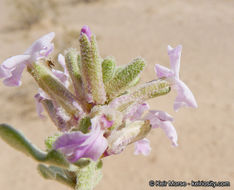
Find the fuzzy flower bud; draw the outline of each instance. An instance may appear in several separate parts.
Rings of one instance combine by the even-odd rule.
[[[82,108],[80,106],[77,101],[77,99],[71,92],[67,90],[63,84],[55,77],[51,71],[41,64],[36,63],[31,65],[33,66],[28,70],[32,75],[35,79],[40,87],[53,99],[61,103],[65,110],[69,113],[73,115],[77,115],[77,114],[82,112]]]
[[[82,27],[81,31],[81,35],[83,35],[83,34],[87,36],[89,40],[91,40],[91,36],[92,34],[90,28],[86,25]]]
[[[115,75],[106,85],[106,89],[109,99],[112,99],[117,96],[124,92],[124,91],[128,89],[129,85],[139,76],[145,65],[145,63],[143,59],[141,58],[136,58],[130,63],[126,66],[118,71]]]
[[[126,94],[118,97],[113,100],[109,103],[109,106],[118,110],[123,111],[129,106],[136,102],[138,103],[142,103],[147,100],[159,96],[164,95],[170,92],[170,85],[166,80],[158,79],[160,80],[155,80],[144,84],[137,87],[135,89],[131,90]]]
[[[82,98],[83,95],[82,90],[82,81],[80,72],[78,62],[79,56],[78,52],[74,49],[69,49],[66,53],[65,57],[66,63],[66,68],[67,68],[72,81],[74,86],[75,92],[77,96],[78,97]]]
[[[102,74],[102,61],[98,51],[98,49],[96,41],[95,36],[89,36],[90,33],[85,30],[86,34],[81,32],[80,40],[81,58],[81,73],[84,89],[86,96],[87,101],[90,102],[97,104],[104,104],[106,100],[106,95]]]
[[[112,132],[112,133],[108,138],[108,142],[109,146],[107,150],[108,155],[113,154],[117,154],[123,151],[127,145],[135,142],[145,137],[149,132],[151,128],[149,121],[145,120],[147,121],[142,121],[126,122],[124,127],[122,129]]]
[[[108,57],[104,59],[102,63],[102,67],[103,79],[104,84],[106,85],[108,81],[109,82],[113,77],[115,72],[116,64],[113,58],[112,57]]]

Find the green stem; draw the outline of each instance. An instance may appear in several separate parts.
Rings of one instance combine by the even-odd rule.
[[[24,136],[24,135],[12,127],[6,124],[0,124],[0,137],[8,144],[12,147],[22,152],[28,156],[39,162],[42,162],[55,165],[60,167],[67,168],[69,167],[69,163],[64,157],[62,154],[55,150],[51,150],[51,151],[47,153],[42,151],[34,145],[27,139]]]

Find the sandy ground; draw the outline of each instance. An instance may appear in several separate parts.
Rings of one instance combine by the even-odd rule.
[[[142,77],[142,81],[147,81],[155,79],[154,64],[159,63],[165,66],[170,66],[166,48],[168,44],[175,46],[179,43],[183,45],[181,68],[181,77],[188,85],[193,92],[198,102],[199,108],[195,110],[189,109],[181,109],[177,114],[173,111],[172,106],[175,95],[172,91],[169,95],[149,101],[152,108],[168,111],[175,119],[174,124],[177,130],[179,139],[179,148],[172,148],[169,142],[161,130],[153,130],[149,136],[152,148],[151,154],[147,157],[133,155],[134,146],[130,146],[120,155],[109,157],[104,160],[104,178],[95,190],[103,190],[107,189],[118,190],[126,189],[130,190],[157,189],[148,187],[148,181],[152,179],[157,180],[176,180],[185,181],[198,180],[231,181],[231,187],[222,189],[233,189],[234,183],[234,164],[233,160],[234,152],[234,124],[233,120],[234,108],[234,87],[233,83],[234,77],[234,1],[228,0],[224,1],[212,0],[182,0],[178,1],[160,0],[131,0],[127,1],[121,0],[100,1],[93,3],[80,3],[76,4],[62,3],[56,8],[55,16],[46,15],[39,23],[34,25],[29,29],[16,29],[17,20],[5,0],[0,0],[0,63],[10,56],[22,53],[38,37],[50,31],[56,31],[56,42],[58,50],[69,45],[78,46],[78,32],[82,25],[88,24],[97,36],[102,56],[114,55],[119,64],[126,64],[132,59],[140,55],[146,59],[148,64]],[[33,96],[37,90],[36,84],[26,71],[23,76],[23,86],[16,88],[7,88],[0,84],[0,122],[6,122],[19,129],[39,147],[44,148],[44,137],[54,134],[55,128],[49,120],[43,121],[37,118]],[[0,190],[35,190],[48,189],[64,190],[68,187],[53,182],[43,180],[36,171],[36,163],[8,146],[0,140]]]

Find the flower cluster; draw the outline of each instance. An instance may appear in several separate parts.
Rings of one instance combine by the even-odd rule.
[[[177,133],[172,123],[174,119],[168,113],[158,110],[151,110],[146,100],[167,94],[174,88],[177,92],[177,96],[175,100],[174,107],[175,111],[184,106],[196,108],[197,104],[193,94],[183,81],[179,79],[180,62],[182,47],[180,45],[175,48],[168,46],[168,53],[170,61],[171,69],[155,64],[155,70],[157,78],[147,83],[138,85],[140,79],[140,75],[146,64],[144,60],[140,57],[134,59],[128,64],[124,66],[117,66],[113,57],[102,58],[99,53],[95,36],[90,30],[88,26],[84,26],[81,30],[79,39],[80,45],[80,53],[75,49],[70,49],[66,50],[64,55],[59,54],[57,61],[63,70],[57,70],[50,65],[50,60],[49,56],[52,52],[54,47],[52,41],[55,35],[53,32],[43,36],[32,44],[24,54],[11,57],[5,61],[0,66],[0,78],[4,79],[4,84],[8,86],[17,86],[21,85],[21,77],[22,73],[25,68],[33,76],[39,87],[38,93],[35,96],[38,115],[44,118],[43,111],[44,109],[53,122],[61,133],[54,138],[50,139],[49,143],[50,150],[56,150],[62,153],[70,163],[76,163],[80,160],[86,158],[97,161],[107,156],[120,153],[130,144],[135,143],[135,154],[139,154],[148,155],[151,150],[148,139],[146,137],[152,128],[161,128],[170,140],[173,146],[177,146]]]

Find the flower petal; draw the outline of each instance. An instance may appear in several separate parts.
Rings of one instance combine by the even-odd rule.
[[[79,132],[76,132],[66,133],[61,136],[57,139],[53,145],[54,149],[62,149],[60,150],[64,153],[71,152],[73,151],[67,151],[72,148],[73,149],[77,146],[78,146],[85,142],[85,141],[89,136],[89,134],[84,134],[78,131]]]
[[[68,71],[66,67],[65,57],[61,54],[59,54],[58,57],[58,62],[63,68],[64,73],[65,75],[69,75],[68,72]]]
[[[142,116],[145,111],[149,109],[149,105],[146,103],[142,103],[144,104],[136,104],[130,107],[129,108],[126,112],[126,113],[123,119],[125,120],[128,119],[132,121],[138,120],[141,119]]]
[[[92,34],[90,28],[86,25],[84,25],[81,30],[81,35],[84,34],[88,37],[89,40],[91,40],[91,36]]]
[[[150,143],[149,145],[149,140],[145,138],[143,139],[138,141],[134,143],[135,145],[135,149],[134,154],[136,155],[143,154],[145,156],[149,155],[149,154],[151,150]]]
[[[4,66],[0,66],[0,78],[4,78],[12,76],[11,75],[11,70],[9,69],[4,68]]]
[[[174,119],[167,113],[162,111],[156,110],[152,110],[143,118],[150,121],[151,126],[152,124],[152,128],[160,128],[164,131],[166,135],[171,141],[173,146],[177,146],[177,134],[175,129],[171,122]]]
[[[46,117],[41,113],[45,110],[44,109],[43,106],[41,102],[43,100],[47,98],[47,96],[43,90],[41,89],[39,89],[37,94],[34,96],[36,104],[36,108],[38,116],[43,119],[44,118]]]
[[[11,57],[5,60],[1,65],[1,67],[4,67],[6,69],[14,69],[17,65],[21,64],[25,64],[28,60],[30,57],[30,55],[18,55]]]
[[[26,64],[30,57],[29,55],[16,55],[18,56],[14,56],[9,58],[3,62],[0,66],[0,78],[8,78],[12,76],[12,71],[15,70],[16,67],[21,64]]]
[[[151,125],[152,125],[152,128],[157,128],[161,126],[163,122],[167,121],[171,121],[169,122],[173,121],[172,115],[171,117],[168,113],[167,113],[163,111],[157,110],[150,110],[146,116],[144,118],[145,120],[149,120]]]
[[[171,122],[167,121],[166,121],[162,123],[161,122],[160,128],[164,131],[166,135],[171,141],[173,146],[178,146],[177,142],[178,136],[177,138],[177,133],[174,127]]]
[[[53,74],[63,83],[66,88],[70,87],[69,86],[68,76],[63,72],[59,70],[52,69]]]
[[[94,160],[95,161],[101,156],[107,147],[107,141],[103,136],[103,132],[105,132],[100,129],[100,126],[96,123],[92,123],[92,127],[90,132],[86,134],[84,134],[81,132],[77,132],[65,133],[65,134],[58,138],[54,144],[54,149],[58,149],[67,156],[68,160],[71,162],[75,162],[81,158],[90,158]]]
[[[4,85],[9,86],[20,86],[22,82],[21,81],[21,76],[23,71],[26,66],[25,64],[18,64],[11,73],[11,77],[7,78],[3,81]]]
[[[149,112],[154,116],[155,116],[162,121],[171,121],[172,122],[173,121],[173,117],[169,114],[166,112],[158,110],[150,110]]]
[[[66,110],[61,107],[59,107],[55,101],[48,99],[43,99],[39,102],[43,105],[43,108],[47,111],[48,115],[55,125],[56,127],[57,125],[58,130],[64,132],[69,131],[72,127],[77,125],[78,123],[78,118],[74,117],[73,117],[66,112]]]
[[[182,49],[182,47],[183,46],[179,45],[175,48],[170,47],[172,46],[168,46],[168,54],[170,59],[171,69],[171,70],[162,66],[158,65],[155,66],[155,70],[159,78],[160,77],[166,77],[171,83],[172,87],[174,87],[177,91],[177,96],[174,103],[174,110],[177,111],[178,111],[179,108],[184,106],[189,107],[197,108],[197,104],[195,99],[192,93],[185,83],[183,82],[179,79],[180,61]]]
[[[180,45],[179,45],[175,48],[170,47],[172,46],[168,46],[168,53],[170,60],[171,68],[174,73],[176,78],[179,78],[180,62],[181,54],[182,50],[182,46]]]
[[[52,51],[54,46],[51,42],[53,39],[55,34],[53,32],[46,35],[42,36],[39,40],[35,41],[32,45],[24,54],[25,55],[20,55],[14,56],[10,58],[3,62],[3,63],[0,67],[0,78],[5,78],[4,83],[5,85],[10,86],[17,86],[21,85],[21,83],[20,79],[23,71],[27,64],[29,64],[41,58],[48,56],[51,52]]]
[[[84,157],[93,159],[95,161],[99,159],[102,154],[103,154],[106,149],[108,145],[106,138],[103,137],[103,132],[99,132],[99,134],[95,140],[96,141],[93,141],[92,145],[88,146],[90,147],[88,148],[83,156]]]
[[[101,128],[104,129],[111,127],[113,125],[114,121],[109,121],[105,115],[103,113],[102,117],[101,115],[99,120]]]
[[[63,67],[63,71],[52,69],[52,71],[57,78],[63,83],[66,88],[68,88],[70,84],[69,81],[69,76],[68,71],[66,67],[65,58],[62,54],[59,54],[58,57],[58,63]]]
[[[55,36],[55,35],[54,31],[43,36],[37,40],[26,50],[24,54],[32,55],[33,59],[36,60],[39,58],[43,57],[47,57],[52,51],[54,47],[53,43],[51,43]]]
[[[197,103],[193,94],[186,84],[182,81],[180,80],[176,80],[177,97],[176,97],[174,105],[174,110],[177,111],[181,107],[189,107],[196,108],[198,107]]]
[[[159,79],[160,78],[164,77],[168,78],[174,76],[174,73],[169,69],[165,67],[158,64],[156,64],[155,67],[155,71]]]

